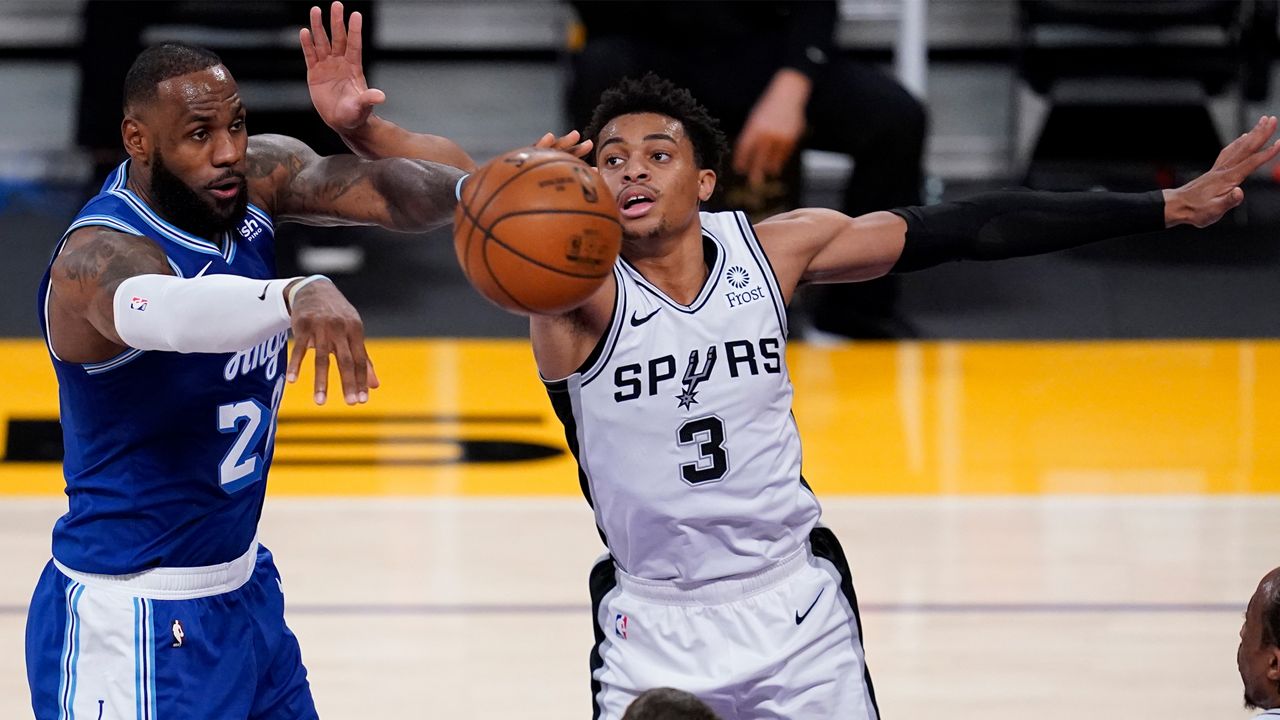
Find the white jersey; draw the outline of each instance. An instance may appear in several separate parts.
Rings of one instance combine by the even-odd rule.
[[[563,380],[546,383],[580,470],[580,479],[606,544],[620,569],[639,578],[696,582],[755,572],[794,554],[804,546],[820,515],[819,503],[801,479],[801,444],[791,410],[793,391],[785,361],[787,327],[784,302],[775,277],[749,222],[741,213],[700,214],[710,273],[702,290],[689,306],[673,301],[623,258],[613,268],[618,289],[610,327],[580,370]]]

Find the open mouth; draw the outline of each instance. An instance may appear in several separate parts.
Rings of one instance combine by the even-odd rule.
[[[632,188],[625,191],[619,196],[618,205],[621,215],[626,218],[635,218],[643,216],[655,205],[655,193],[645,188]]]
[[[228,200],[236,198],[244,187],[245,183],[244,178],[236,176],[217,181],[207,186],[210,192],[219,200]]]

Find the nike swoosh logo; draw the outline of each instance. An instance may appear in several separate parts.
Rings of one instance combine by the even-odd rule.
[[[212,261],[210,261],[193,277],[197,278],[202,277],[207,270],[211,267]]]
[[[634,311],[630,321],[631,327],[639,327],[654,317],[662,308],[658,307],[652,312],[642,318],[638,317]]]
[[[264,302],[269,288],[269,282],[264,288],[258,299]]]
[[[795,617],[795,621],[797,626],[801,624],[816,605],[825,590],[825,586],[819,590],[818,594],[805,612],[802,614],[797,611]]]

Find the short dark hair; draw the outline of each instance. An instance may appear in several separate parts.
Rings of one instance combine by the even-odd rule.
[[[663,687],[647,690],[637,697],[625,711],[622,720],[719,720],[711,708],[690,693],[676,689]]]
[[[604,126],[621,115],[637,113],[654,113],[668,116],[680,122],[691,141],[699,167],[720,173],[723,160],[728,153],[728,142],[716,119],[686,89],[678,87],[673,83],[650,72],[639,79],[624,78],[619,84],[603,93],[586,130],[586,138],[595,140]]]
[[[1265,579],[1260,590],[1262,630],[1261,636],[1264,646],[1273,646],[1280,647],[1280,577]]]
[[[180,43],[166,42],[146,49],[138,55],[127,73],[124,85],[124,111],[127,115],[131,109],[153,102],[158,97],[158,85],[165,80],[222,64],[220,57],[210,50]]]

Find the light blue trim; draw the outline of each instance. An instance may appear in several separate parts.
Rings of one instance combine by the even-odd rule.
[[[78,676],[76,671],[80,647],[80,628],[81,622],[78,612],[78,604],[85,588],[77,583],[71,597],[71,616],[75,622],[73,642],[73,651],[70,661],[70,686],[67,697],[67,720],[74,720],[74,703]]]
[[[65,236],[78,229],[91,226],[103,226],[131,234],[143,236],[144,234],[136,228],[115,217],[106,215],[87,215],[76,219],[68,228],[64,235]]]
[[[142,647],[141,633],[142,629],[140,611],[140,599],[136,597],[132,599],[135,616],[134,637],[135,679],[135,716],[137,720],[142,720],[143,716],[142,701],[142,669],[141,665]]]
[[[270,216],[263,210],[252,204],[247,204],[247,212],[252,215],[257,219],[261,221],[274,233],[274,224]]]
[[[70,687],[72,671],[71,660],[75,636],[73,635],[75,617],[73,608],[72,597],[77,586],[76,582],[70,582],[64,592],[66,616],[64,630],[64,646],[60,661],[59,673],[60,679],[58,692],[59,712],[59,720],[65,720],[69,713],[69,703],[67,697],[67,693]]]
[[[189,234],[171,225],[158,216],[135,195],[127,189],[110,191],[112,196],[122,199],[138,214],[141,219],[151,225],[153,229],[170,240],[190,249],[207,254],[223,257],[223,251],[210,241]]]
[[[87,364],[82,365],[88,375],[93,375],[101,374],[127,364],[140,357],[148,351],[132,348],[108,360],[97,363]]]
[[[151,599],[143,599],[146,610],[146,625],[145,629],[147,666],[147,717],[143,720],[149,720],[157,715],[156,705],[156,694],[155,679],[156,675],[155,664],[155,643],[151,632],[154,628],[153,605]]]

